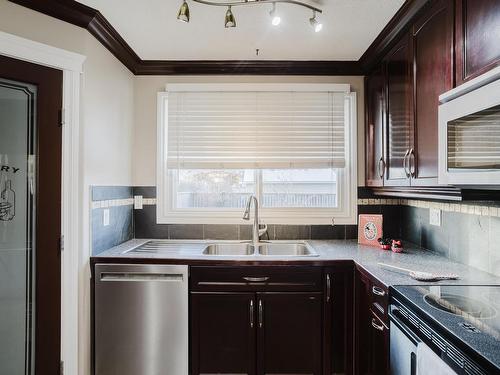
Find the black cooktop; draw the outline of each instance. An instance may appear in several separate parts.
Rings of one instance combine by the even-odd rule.
[[[448,285],[420,285],[418,286],[393,286],[392,291],[392,296],[411,309],[418,315],[422,317],[432,326],[448,337],[452,341],[472,352],[500,370],[500,286],[470,286]]]

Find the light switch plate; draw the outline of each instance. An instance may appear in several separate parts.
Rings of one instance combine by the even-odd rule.
[[[109,226],[110,222],[110,210],[108,209],[104,209],[103,212],[103,226]]]
[[[429,221],[430,225],[437,226],[441,226],[441,210],[439,209],[434,208],[430,208],[429,213]]]
[[[138,196],[134,196],[134,209],[143,209],[143,196],[141,195],[136,195]]]

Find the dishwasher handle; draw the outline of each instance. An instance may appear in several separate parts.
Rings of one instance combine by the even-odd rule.
[[[169,273],[147,272],[101,272],[100,275],[99,281],[104,282],[146,282],[150,281],[163,282],[184,282],[184,275],[179,273]]]

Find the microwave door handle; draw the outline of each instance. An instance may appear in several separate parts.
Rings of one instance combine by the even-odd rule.
[[[414,178],[416,174],[415,161],[415,153],[413,148],[411,148],[408,157],[408,165],[409,173],[412,178]]]
[[[406,177],[409,178],[410,176],[410,175],[407,170],[407,158],[409,154],[410,150],[408,149],[407,149],[403,158],[402,165],[403,163],[403,169]]]

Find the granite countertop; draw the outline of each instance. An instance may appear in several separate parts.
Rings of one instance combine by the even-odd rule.
[[[164,240],[165,242],[176,246],[169,246],[170,249],[161,253],[134,253],[129,251],[151,240],[148,239],[133,239],[90,258],[92,263],[143,263],[147,262],[162,263],[217,265],[320,265],[330,265],[338,261],[353,261],[388,287],[395,285],[417,285],[432,284],[428,282],[420,282],[413,279],[408,276],[386,270],[380,267],[378,263],[384,263],[418,271],[456,273],[461,277],[457,280],[447,280],[434,283],[444,285],[500,285],[500,277],[455,262],[406,242],[404,252],[399,254],[373,247],[359,245],[356,240],[318,240],[306,241],[320,255],[315,257],[237,256],[210,256],[201,254],[206,244],[223,241]]]

